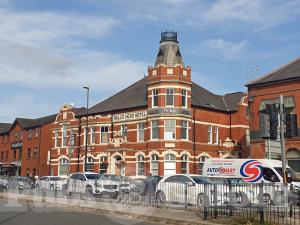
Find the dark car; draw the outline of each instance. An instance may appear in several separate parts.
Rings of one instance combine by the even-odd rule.
[[[32,186],[32,182],[29,177],[13,176],[8,179],[8,189],[11,191],[17,190],[20,191],[27,190],[31,190]]]

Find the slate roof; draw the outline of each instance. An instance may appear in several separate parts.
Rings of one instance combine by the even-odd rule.
[[[12,124],[8,123],[0,123],[0,134],[3,133],[7,133],[9,130]]]
[[[296,59],[265,75],[256,79],[256,80],[250,82],[245,85],[249,87],[253,86],[273,83],[276,83],[282,81],[286,81],[300,79],[300,58],[298,58]]]
[[[51,123],[55,121],[56,117],[57,114],[52,114],[54,115],[51,115],[39,118],[34,119],[22,118],[16,118],[12,125],[11,125],[10,129],[14,127],[18,122],[20,125],[23,129],[27,129],[42,126]]]
[[[97,104],[89,109],[89,114],[93,115],[98,114],[112,112],[116,111],[136,108],[147,107],[147,78],[145,77],[140,80],[116,94],[109,98]],[[209,109],[218,110],[229,112],[236,111],[241,99],[244,95],[244,93],[240,92],[223,95],[217,95],[194,83],[192,83],[192,105]],[[85,116],[85,111],[77,115],[79,116]]]

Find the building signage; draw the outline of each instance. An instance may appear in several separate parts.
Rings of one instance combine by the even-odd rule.
[[[22,148],[23,144],[22,142],[14,142],[16,143],[12,143],[11,146],[12,149]]]
[[[134,112],[119,114],[117,114],[113,116],[113,121],[116,122],[126,121],[131,120],[144,119],[147,115],[147,111],[136,111],[138,112]]]
[[[191,115],[191,111],[189,109],[179,108],[153,108],[148,110],[148,114],[176,114]]]

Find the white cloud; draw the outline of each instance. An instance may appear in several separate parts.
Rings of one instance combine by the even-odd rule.
[[[209,8],[204,14],[205,23],[210,23],[231,24],[247,24],[254,25],[254,29],[259,30],[273,27],[281,24],[289,20],[294,16],[297,15],[299,16],[300,1],[290,1],[252,0],[219,0],[212,4]]]
[[[200,44],[200,46],[197,51],[198,52],[202,55],[211,57],[216,58],[224,58],[228,60],[232,60],[239,59],[244,54],[247,49],[247,40],[239,41],[241,42],[236,42],[226,41],[222,39],[210,39],[212,40],[207,40]]]

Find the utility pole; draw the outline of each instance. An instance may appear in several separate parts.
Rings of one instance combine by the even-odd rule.
[[[280,130],[281,148],[281,153],[282,165],[282,169],[283,183],[285,184],[287,183],[286,176],[286,157],[285,144],[284,127],[284,121],[285,117],[284,110],[283,95],[280,95],[280,115],[279,113],[280,119]]]

